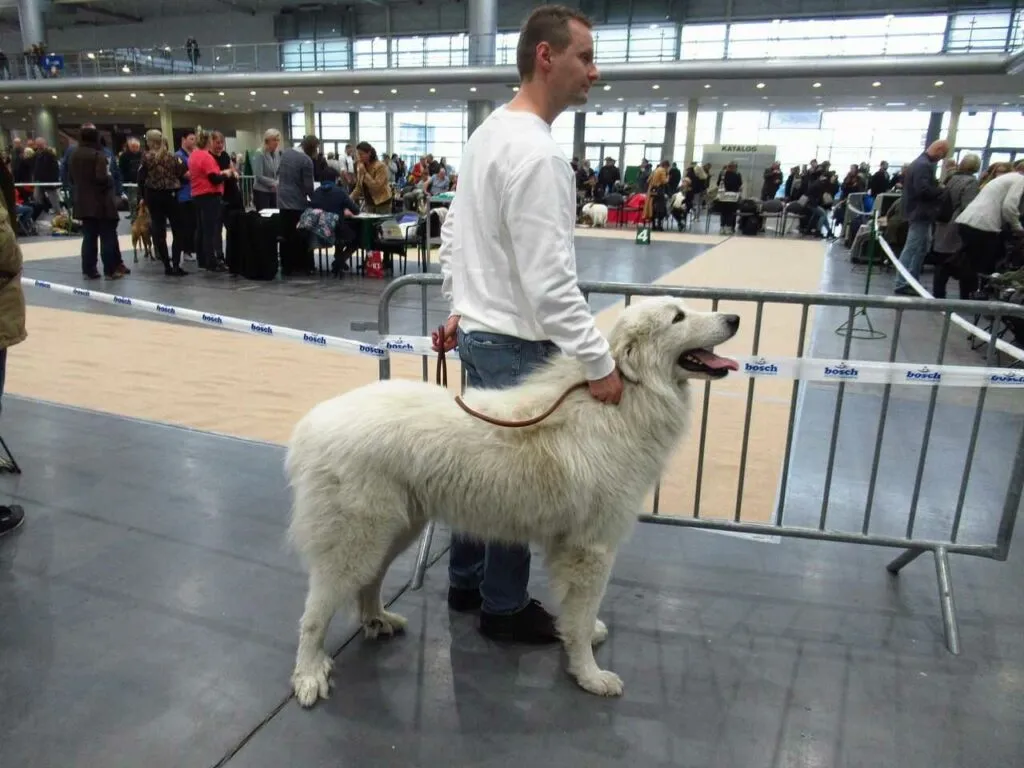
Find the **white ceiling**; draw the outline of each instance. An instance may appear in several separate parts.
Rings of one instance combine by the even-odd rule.
[[[915,109],[931,111],[948,111],[954,94],[965,94],[963,110],[1024,109],[1024,75],[1020,76],[954,76],[938,82],[933,77],[897,77],[875,82],[869,78],[777,79],[768,81],[759,89],[756,81],[727,80],[644,82],[619,82],[595,86],[585,110],[641,110],[686,112],[689,98],[698,98],[700,109],[813,111],[819,109]],[[467,100],[479,99],[504,103],[514,96],[513,88],[503,85],[394,86],[273,88],[213,90],[178,90],[125,92],[121,91],[44,94],[11,94],[0,97],[0,107],[8,114],[42,104],[64,111],[104,113],[135,110],[139,114],[151,113],[165,103],[175,110],[235,113],[301,110],[306,102],[315,103],[317,111],[395,111],[463,109]]]

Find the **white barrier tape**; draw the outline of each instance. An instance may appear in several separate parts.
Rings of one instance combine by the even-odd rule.
[[[729,375],[760,378],[793,379],[817,382],[832,382],[841,381],[872,384],[915,385],[931,386],[1024,388],[1024,371],[970,366],[936,365],[923,365],[919,363],[895,363],[855,360],[840,361],[831,359],[751,356],[733,357],[739,365],[739,370]],[[431,338],[392,335],[383,337],[382,342],[386,348],[397,353],[429,356],[434,355]],[[454,350],[448,356],[457,356]]]
[[[934,298],[930,292],[916,279],[909,272],[901,263],[887,242],[876,229],[877,237],[877,242],[886,254],[889,260],[900,273],[905,281],[923,298]],[[986,345],[990,343],[991,335],[982,329],[968,321],[956,313],[951,313],[951,321],[960,328],[981,341]],[[1024,361],[1024,351],[1017,347],[1001,339],[996,339],[996,345],[997,349],[1019,361]]]
[[[834,381],[879,384],[972,387],[1024,388],[1024,372],[995,368],[867,361],[840,361],[827,359],[753,356],[736,358],[740,368],[734,375],[761,378],[794,379],[819,382]],[[180,307],[23,277],[22,285],[108,304],[127,307],[148,313],[257,336],[283,339],[321,348],[328,348],[381,359],[397,354],[434,356],[430,337],[387,335],[375,344]],[[453,350],[451,357],[458,358],[457,351]]]
[[[168,305],[22,277],[22,284],[61,294],[83,298],[102,303],[128,307],[153,314],[185,320],[199,324],[258,336],[280,338],[322,348],[331,348],[381,359],[388,356],[386,350],[378,345],[265,323]]]

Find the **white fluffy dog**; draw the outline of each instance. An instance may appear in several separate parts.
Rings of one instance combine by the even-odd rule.
[[[589,222],[591,227],[606,227],[608,218],[608,206],[598,203],[587,203],[582,206],[581,215],[585,222]]]
[[[489,541],[532,542],[544,550],[553,595],[560,605],[557,629],[567,652],[569,670],[584,690],[603,695],[620,695],[623,683],[615,673],[598,668],[591,648],[608,634],[597,615],[618,546],[630,532],[646,495],[656,482],[691,417],[689,380],[722,378],[737,364],[710,351],[736,334],[740,319],[734,315],[692,312],[675,298],[640,301],[623,311],[609,341],[626,386],[618,406],[602,404],[583,389],[575,390],[550,417],[529,428],[495,427],[459,409],[451,392],[431,384],[404,380],[382,380],[316,405],[296,426],[288,447],[286,470],[295,497],[289,536],[302,555],[310,576],[292,682],[298,702],[307,708],[328,695],[331,660],[322,648],[328,624],[341,606],[357,604],[365,634],[370,638],[402,630],[406,619],[384,609],[379,591],[388,567],[419,535],[428,520],[442,521],[455,530]],[[567,389],[586,379],[579,363],[561,355],[512,389],[467,391],[465,401],[474,410],[504,419],[522,420],[543,412]]]

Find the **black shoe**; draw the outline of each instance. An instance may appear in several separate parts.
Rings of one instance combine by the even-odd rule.
[[[451,609],[463,613],[476,611],[481,607],[482,601],[482,597],[478,589],[459,589],[454,587],[450,587],[448,593],[448,604]]]
[[[11,505],[9,506],[0,506],[0,536],[10,533],[17,529],[24,522],[24,511],[22,507],[18,505]]]
[[[509,615],[497,615],[480,612],[480,631],[484,636],[496,641],[536,645],[557,643],[560,639],[557,633],[554,617],[545,610],[539,601],[531,599],[530,603],[520,612]]]
[[[93,280],[101,279],[102,275],[98,272],[91,273],[83,273],[83,275],[86,279]]]

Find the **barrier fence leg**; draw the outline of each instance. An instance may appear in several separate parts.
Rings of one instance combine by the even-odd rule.
[[[429,522],[422,533],[413,574],[412,589],[417,590],[421,588],[425,577],[425,573],[429,562],[430,549],[435,528],[434,522]]]
[[[938,547],[934,551],[936,569],[947,650],[954,655],[960,655],[960,641],[953,594],[951,577],[947,550],[943,547]]]
[[[896,575],[901,569],[913,561],[926,551],[922,549],[908,549],[888,564],[886,567],[889,572]]]
[[[4,455],[0,456],[0,473],[4,473],[21,474],[21,470],[15,458],[2,437],[0,437],[0,444]]]

